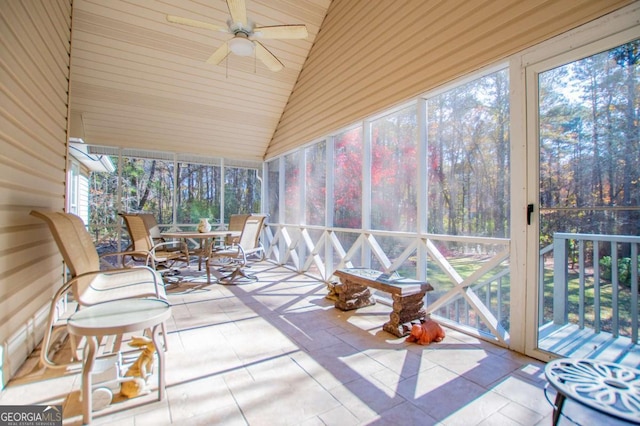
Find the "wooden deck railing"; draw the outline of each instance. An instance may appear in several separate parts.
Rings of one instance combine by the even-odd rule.
[[[581,329],[592,328],[595,333],[608,332],[614,337],[623,336],[629,337],[634,344],[638,344],[638,261],[640,237],[636,236],[554,233],[553,243],[540,250],[539,312],[546,312],[540,318],[539,327],[551,322],[556,326],[575,324]],[[553,271],[551,276],[544,273],[550,269]],[[544,302],[552,297],[552,305]]]

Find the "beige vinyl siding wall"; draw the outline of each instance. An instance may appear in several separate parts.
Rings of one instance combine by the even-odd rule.
[[[0,296],[1,388],[5,385],[42,338],[50,298],[62,282],[62,260],[46,226],[28,214],[33,209],[63,210],[64,205],[67,125],[68,83],[70,56],[71,0],[1,0],[0,7],[1,72],[2,98],[0,113],[0,268]]]
[[[284,111],[266,155],[267,159],[283,153],[403,101],[410,99],[447,82],[505,58],[512,54],[633,2],[628,0],[490,0],[483,1],[457,0],[380,0],[333,0],[323,24]]]

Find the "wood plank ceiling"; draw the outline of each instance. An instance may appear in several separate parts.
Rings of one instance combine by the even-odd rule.
[[[171,14],[224,26],[230,15],[225,0],[74,0],[73,7],[70,91],[70,137],[80,137],[89,144],[174,152],[257,161],[262,160],[305,60],[321,25],[331,0],[246,0],[248,18],[257,25],[305,24],[309,33],[307,40],[260,40],[284,65],[284,70],[272,72],[254,58],[230,55],[219,65],[210,65],[205,62],[219,46],[232,37],[230,34],[169,23],[165,15]]]

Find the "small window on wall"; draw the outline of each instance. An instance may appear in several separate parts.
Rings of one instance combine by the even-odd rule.
[[[67,211],[74,214],[79,215],[79,190],[80,168],[79,163],[72,161],[69,170],[67,194]]]

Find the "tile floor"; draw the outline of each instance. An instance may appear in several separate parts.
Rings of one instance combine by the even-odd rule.
[[[325,296],[327,292],[324,284],[314,279],[268,263],[253,265],[260,277],[259,282],[237,286],[203,285],[202,278],[188,277],[178,286],[168,287],[173,315],[168,325],[169,349],[166,355],[167,398],[161,402],[155,401],[156,393],[130,400],[115,399],[109,407],[94,413],[93,424],[124,425],[380,425],[551,425],[552,408],[544,396],[544,364],[502,348],[449,329],[443,342],[425,346],[407,343],[381,330],[391,308],[382,304],[348,312],[337,311]],[[0,395],[1,405],[48,404],[64,405],[64,424],[81,424],[80,375],[38,368],[36,351]]]

